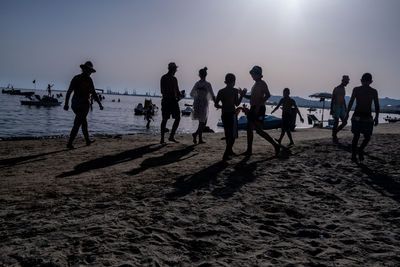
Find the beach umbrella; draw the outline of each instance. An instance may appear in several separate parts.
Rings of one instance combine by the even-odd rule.
[[[323,122],[324,111],[325,105],[325,99],[330,99],[332,98],[332,94],[330,93],[322,92],[324,93],[316,93],[309,96],[309,97],[316,98],[320,98],[320,102],[323,102],[322,119],[320,120]]]

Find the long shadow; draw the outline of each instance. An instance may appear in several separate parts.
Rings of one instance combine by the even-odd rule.
[[[364,174],[365,173],[370,179],[366,182],[371,186],[377,191],[383,195],[387,196],[398,202],[400,202],[400,185],[399,181],[397,181],[392,177],[387,175],[387,174],[375,171],[363,164],[358,164]],[[379,188],[376,187],[378,186]]]
[[[185,196],[196,190],[207,186],[211,183],[216,181],[217,175],[228,166],[228,163],[224,161],[220,161],[216,163],[204,169],[203,169],[192,175],[186,175],[178,177],[176,181],[173,185],[176,188],[171,192],[166,195],[166,199],[174,199]]]
[[[194,150],[194,145],[190,145],[182,149],[173,151],[166,152],[165,154],[161,156],[148,158],[146,159],[141,163],[139,168],[136,168],[126,173],[127,174],[131,175],[135,175],[140,173],[148,169],[161,166],[170,164],[185,160],[191,157],[195,156],[195,154],[187,157],[184,157]]]
[[[271,157],[264,160],[257,161],[249,163],[247,163],[250,157],[246,157],[234,166],[234,171],[229,174],[227,181],[224,187],[217,188],[213,190],[212,195],[226,199],[231,197],[245,185],[255,181],[257,177],[255,176],[254,172],[257,168],[258,163],[263,163],[270,160],[274,159],[276,157]]]
[[[58,153],[67,151],[69,149],[64,149],[60,150],[44,153],[33,155],[18,157],[13,158],[5,159],[0,160],[0,168],[14,166],[19,164],[23,164],[26,160],[27,161],[41,157]],[[45,159],[40,159],[43,160]],[[34,160],[37,161],[39,160]]]
[[[130,150],[125,151],[118,154],[105,156],[85,162],[79,164],[74,167],[74,170],[68,172],[64,172],[55,177],[62,178],[87,172],[91,170],[105,168],[114,165],[133,160],[142,157],[144,154],[151,153],[160,149],[165,146],[161,145],[155,146],[150,144]]]

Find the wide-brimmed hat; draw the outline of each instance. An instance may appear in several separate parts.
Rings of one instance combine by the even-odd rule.
[[[170,62],[168,65],[168,69],[177,69],[178,67],[174,62]]]
[[[89,70],[89,71],[94,73],[95,72],[97,71],[93,68],[93,65],[91,61],[88,61],[86,62],[85,63],[80,65],[81,69],[84,69]]]
[[[350,79],[348,75],[343,75],[342,77],[342,81],[349,81]]]
[[[262,75],[262,68],[259,66],[255,66],[250,70],[250,74],[257,74]]]

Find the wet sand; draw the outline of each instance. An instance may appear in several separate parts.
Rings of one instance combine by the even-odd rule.
[[[330,139],[331,131],[323,129],[300,129],[293,134],[297,146],[282,152],[279,158],[273,157],[273,147],[255,135],[254,154],[250,158],[240,155],[227,162],[221,161],[225,143],[221,140],[222,134],[205,134],[206,144],[192,145],[191,135],[178,135],[179,144],[169,143],[165,146],[158,145],[159,135],[98,137],[92,146],[86,147],[83,140],[78,138],[75,150],[65,150],[65,138],[28,140],[0,141],[0,265],[31,266],[105,265],[116,266],[177,266],[400,266],[400,124],[382,124],[377,127],[366,151],[365,164],[356,164],[350,161],[351,132],[347,129],[339,134],[341,145],[333,145]],[[246,148],[246,133],[241,131],[234,147],[235,152],[242,153]],[[279,130],[270,130],[270,134],[278,138]]]

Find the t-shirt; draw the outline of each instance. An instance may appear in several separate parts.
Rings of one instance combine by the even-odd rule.
[[[338,85],[340,86],[335,87],[332,94],[333,95],[333,99],[332,104],[334,105],[341,106],[345,106],[345,96],[346,92],[345,91],[345,87],[342,85]]]
[[[296,107],[297,106],[295,100],[289,97],[283,97],[280,101],[278,105],[282,106],[282,113],[292,113],[292,109]]]
[[[95,99],[98,100],[98,97],[95,91],[93,81],[90,76],[88,76],[82,73],[82,74],[77,75],[72,79],[69,87],[68,92],[74,92],[73,99],[85,99],[89,100],[90,95],[92,94]]]
[[[218,93],[216,98],[216,102],[217,104],[220,100],[222,103],[222,112],[235,112],[237,103],[238,103],[238,96],[239,92],[238,89],[234,88],[230,88],[226,87],[218,91]]]
[[[270,91],[269,93],[268,87],[265,81],[261,80],[257,81],[256,81],[251,90],[250,105],[253,106],[264,106],[265,104],[265,96],[270,96]]]
[[[161,79],[160,84],[161,92],[163,96],[163,98],[178,98],[180,95],[177,78],[171,74],[167,73],[168,74],[163,75]]]
[[[371,111],[372,100],[373,102],[374,98],[378,99],[378,95],[377,90],[369,86],[360,86],[354,88],[352,94],[352,98],[354,97],[356,101],[356,105],[355,110],[353,114],[353,118],[355,117],[359,117],[363,119],[372,119]]]

